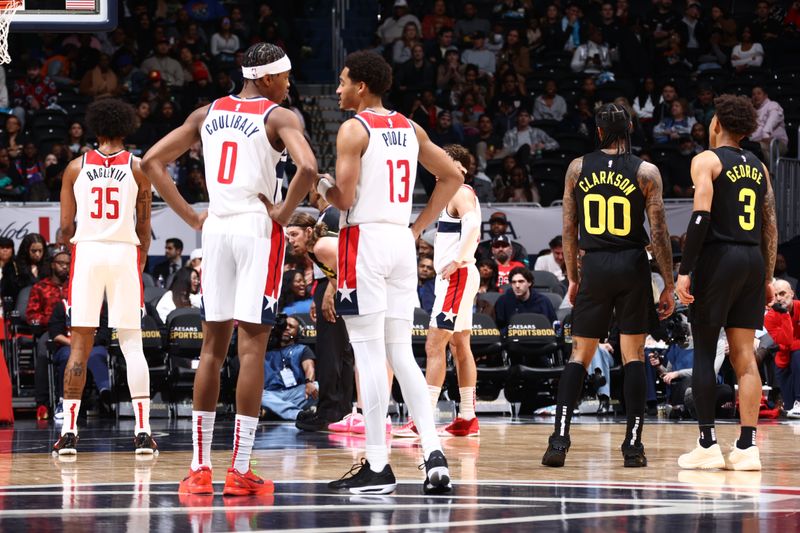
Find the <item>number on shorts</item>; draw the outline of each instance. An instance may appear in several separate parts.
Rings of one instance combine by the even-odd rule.
[[[586,229],[589,234],[598,235],[605,233],[607,231],[613,235],[620,236],[625,236],[629,234],[631,229],[631,216],[630,212],[631,208],[629,200],[621,196],[613,196],[607,199],[601,195],[593,193],[584,196],[583,207]],[[593,204],[597,204],[597,220],[593,221],[591,215],[591,208]],[[616,206],[620,206],[622,212],[621,221],[618,219]]]
[[[738,199],[743,205],[744,215],[739,215],[738,220],[742,229],[746,231],[750,231],[754,229],[755,225],[755,218],[756,194],[754,190],[745,188],[740,190]]]
[[[237,156],[238,146],[236,142],[228,141],[222,143],[221,158],[218,173],[218,182],[224,184],[229,184],[233,182]],[[229,155],[230,151],[230,161],[228,161]]]
[[[119,192],[119,188],[109,188],[95,187],[90,190],[91,194],[95,196],[94,203],[96,209],[89,214],[92,219],[115,219],[119,218],[119,201],[117,197]]]
[[[394,163],[391,159],[386,161],[389,171],[389,194],[391,203],[405,203],[409,201],[410,175],[410,165],[408,160],[399,160]],[[395,163],[398,171],[402,169],[404,170],[404,174],[399,179],[403,187],[402,192],[395,199],[395,192],[394,173]]]

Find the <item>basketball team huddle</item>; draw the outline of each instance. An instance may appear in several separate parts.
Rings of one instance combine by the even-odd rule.
[[[267,342],[276,319],[287,237],[293,241],[294,211],[311,191],[340,211],[338,249],[309,248],[304,251],[330,280],[321,309],[326,318],[343,319],[355,358],[365,431],[365,457],[327,488],[355,494],[387,494],[397,488],[386,440],[386,418],[390,396],[389,373],[394,373],[409,409],[409,429],[420,437],[425,495],[451,492],[451,476],[435,424],[434,410],[445,376],[445,351],[449,345],[455,359],[461,397],[458,417],[446,428],[451,435],[479,435],[475,403],[476,368],[469,341],[479,277],[474,258],[481,231],[481,207],[472,189],[462,183],[470,154],[461,146],[437,147],[419,125],[381,104],[391,85],[392,68],[374,52],[355,52],[346,58],[337,89],[341,109],[356,111],[338,130],[335,178],[318,174],[316,159],[296,115],[279,105],[288,95],[291,60],[279,47],[262,42],[247,49],[242,69],[245,82],[240,94],[226,96],[198,109],[139,160],[124,149],[123,139],[136,126],[130,106],[109,98],[93,103],[86,118],[99,140],[98,148],[71,162],[64,175],[61,196],[62,242],[74,244],[67,308],[74,337],[64,379],[64,424],[51,453],[61,456],[77,454],[79,413],[86,365],[105,292],[110,326],[118,329],[135,415],[134,453],[145,456],[159,453],[149,427],[149,374],[142,348],[140,321],[144,313],[141,275],[150,242],[151,186],[190,227],[202,231],[203,264],[202,287],[203,343],[194,382],[192,420],[193,454],[189,472],[178,487],[181,494],[214,494],[211,449],[220,386],[220,372],[236,325],[239,364],[232,458],[222,493],[227,496],[269,494],[275,485],[251,471],[250,462],[260,407]],[[654,302],[646,247],[649,243],[661,272],[673,272],[659,170],[630,153],[631,118],[624,108],[608,103],[597,112],[599,149],[571,162],[565,178],[563,243],[572,312],[573,351],[559,382],[555,426],[541,464],[562,467],[570,446],[570,423],[591,359],[613,318],[621,332],[627,429],[621,448],[625,467],[647,466],[642,437],[645,408],[644,340],[655,321],[671,315],[676,297],[691,306],[695,351],[693,386],[700,428],[697,447],[677,460],[681,468],[761,469],[755,435],[761,386],[752,349],[754,330],[762,328],[764,305],[773,299],[769,283],[777,252],[774,199],[766,167],[738,143],[755,128],[755,111],[748,99],[722,95],[711,125],[711,147],[693,160],[694,207],[677,282],[669,278],[658,302]],[[713,368],[717,338],[724,327],[739,385],[741,435],[728,455],[723,455],[714,433],[715,376]],[[412,319],[416,302],[416,239],[438,219],[433,261],[436,271],[435,300],[427,343],[428,367],[424,376],[412,354]],[[206,212],[196,212],[180,195],[166,167],[201,140],[210,202]],[[426,206],[412,222],[412,199],[418,163],[438,178]],[[283,198],[282,175],[288,156],[298,168]]]

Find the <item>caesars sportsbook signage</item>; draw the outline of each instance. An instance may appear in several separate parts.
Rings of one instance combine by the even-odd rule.
[[[483,220],[482,231],[482,239],[487,238],[489,216],[496,211],[503,211],[509,219],[511,236],[525,246],[529,253],[534,254],[547,247],[547,243],[552,237],[561,233],[562,221],[562,210],[560,206],[543,208],[510,204],[483,204],[482,209]],[[37,205],[5,204],[0,208],[0,235],[11,238],[18,245],[24,236],[32,232],[42,234],[49,243],[57,238],[59,230],[59,205],[54,203]],[[152,211],[152,242],[149,255],[162,256],[166,239],[176,237],[184,241],[184,253],[201,246],[200,233],[191,229],[170,209],[163,204],[155,204]],[[692,202],[688,201],[667,201],[666,206],[668,227],[671,235],[681,235],[685,230],[692,211]],[[206,204],[195,204],[195,208],[199,210],[206,209]],[[299,209],[314,215],[316,211],[309,208]],[[422,206],[415,206],[414,214],[420,211]]]

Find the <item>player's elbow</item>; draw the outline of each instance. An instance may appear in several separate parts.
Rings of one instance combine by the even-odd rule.
[[[306,180],[310,183],[315,179],[317,174],[318,168],[315,161],[311,160],[306,161],[301,161],[296,163],[297,169],[296,176],[300,177]]]

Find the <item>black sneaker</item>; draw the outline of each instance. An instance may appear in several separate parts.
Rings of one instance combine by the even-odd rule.
[[[325,431],[330,422],[326,419],[316,415],[309,418],[297,419],[295,425],[298,429],[311,432]]]
[[[333,491],[342,492],[348,492],[354,494],[388,494],[393,492],[396,487],[396,479],[388,463],[380,473],[372,471],[368,461],[362,458],[361,463],[353,465],[351,469],[338,480],[328,483],[328,489]]]
[[[564,437],[557,435],[551,435],[548,442],[548,447],[542,459],[542,463],[544,466],[555,467],[563,467],[567,452],[570,448],[571,442],[568,436]]]
[[[78,436],[73,433],[67,433],[60,436],[59,440],[52,446],[52,453],[54,456],[71,455],[76,455],[77,453],[76,447],[78,440]]]
[[[634,445],[629,444],[626,442],[622,444],[621,449],[624,459],[624,467],[632,468],[641,467],[647,467],[647,459],[644,452],[644,448],[642,443],[638,443]]]
[[[149,433],[142,432],[138,434],[134,439],[135,455],[156,455],[159,453],[157,443]]]
[[[316,416],[317,412],[315,408],[311,408],[299,412],[296,418],[296,421],[308,420]]]
[[[430,454],[428,460],[418,467],[426,469],[426,478],[423,487],[424,494],[442,494],[450,492],[452,489],[447,461],[442,451],[436,450]]]

